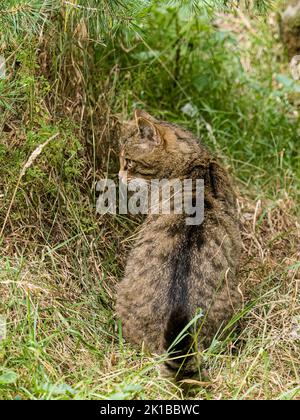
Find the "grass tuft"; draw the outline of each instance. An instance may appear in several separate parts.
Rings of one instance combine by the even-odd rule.
[[[126,21],[128,9],[122,7],[119,14],[110,7],[102,33],[98,31],[104,11],[100,9],[95,20],[93,10],[70,7],[44,27],[36,14],[16,16],[24,21],[35,18],[37,33],[33,31],[19,43],[20,32],[8,25],[5,40],[0,42],[0,53],[6,59],[7,77],[0,82],[0,399],[299,399],[299,367],[300,315],[299,286],[300,271],[299,198],[299,126],[298,103],[299,83],[291,78],[288,62],[279,40],[274,12],[262,17],[237,9],[232,15],[226,10],[215,15],[175,4],[162,5],[152,1],[151,8],[135,8],[131,1],[133,21]],[[240,282],[245,308],[230,322],[237,326],[231,334],[226,326],[202,355],[206,372],[205,380],[195,382],[186,395],[180,386],[160,377],[158,368],[163,359],[151,356],[142,349],[139,353],[124,342],[114,316],[114,297],[139,221],[133,217],[96,215],[95,182],[104,176],[118,177],[118,128],[137,105],[156,115],[190,128],[218,155],[235,180],[243,241]],[[88,4],[92,9],[97,2]]]

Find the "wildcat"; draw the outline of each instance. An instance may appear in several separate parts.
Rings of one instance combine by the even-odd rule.
[[[185,357],[190,352],[200,351],[210,346],[212,340],[218,330],[230,320],[234,312],[240,308],[241,302],[237,276],[241,242],[234,194],[226,172],[211,154],[192,133],[176,125],[158,120],[143,111],[137,110],[133,120],[125,130],[120,157],[120,179],[126,175],[128,180],[141,178],[146,180],[155,179],[203,179],[205,188],[204,197],[204,222],[199,225],[186,225],[184,214],[172,214],[148,215],[140,230],[134,246],[129,255],[124,278],[119,284],[117,296],[117,314],[122,323],[122,331],[125,339],[140,347],[144,344],[149,351],[156,354],[165,354],[176,338],[200,310],[203,315],[196,327],[196,343],[191,326],[180,342],[173,347],[174,355],[164,362],[164,374],[179,378],[191,375],[197,370],[197,360],[195,356]]]

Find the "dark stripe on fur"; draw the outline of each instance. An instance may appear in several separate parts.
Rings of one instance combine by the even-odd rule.
[[[184,366],[187,360],[185,357],[188,353],[192,343],[191,338],[188,331],[184,333],[185,337],[181,340],[170,349],[170,357],[174,357],[175,359],[166,361],[164,364],[173,376],[179,377],[183,375],[185,371]],[[168,350],[178,336],[183,330],[189,322],[189,318],[186,312],[186,308],[182,307],[179,307],[171,312],[164,335],[164,344],[165,350]],[[182,369],[179,368],[182,366]]]
[[[194,225],[188,226],[184,224],[180,226],[184,233],[176,233],[185,236],[179,241],[180,245],[173,254],[169,263],[172,269],[171,273],[169,295],[170,306],[172,310],[168,320],[164,335],[164,344],[165,350],[168,350],[176,338],[186,326],[190,320],[188,297],[188,279],[191,269],[191,255],[193,247],[197,247],[198,252],[203,245],[203,225]],[[188,330],[184,333],[187,334],[179,343],[172,347],[171,352],[174,353],[174,357],[183,356],[187,355],[192,343]],[[185,359],[180,357],[179,359],[169,361],[165,363],[166,367],[173,372],[177,371],[182,364],[183,369],[179,376],[185,372],[184,366],[190,357]]]
[[[186,313],[185,308],[179,307],[176,309],[172,310],[167,325],[164,336],[165,344],[164,346],[166,350],[170,347],[176,338],[181,332],[185,328],[189,321],[189,317]],[[180,355],[184,355],[188,351],[190,343],[190,338],[191,337],[187,336],[171,349],[172,352],[176,352],[176,356]]]
[[[190,226],[184,225],[180,227],[183,231],[183,233],[178,233],[183,236],[180,240],[177,248],[171,256],[169,263],[171,268],[169,296],[170,304],[173,309],[180,307],[184,308],[187,304],[188,294],[188,278],[191,268],[191,251],[194,244],[196,245],[198,249],[203,245],[203,225],[192,225]]]
[[[206,190],[210,191],[211,195],[215,198],[218,198],[218,182],[217,177],[215,164],[212,162],[210,162],[208,168],[207,166],[206,171],[204,175],[204,185]]]

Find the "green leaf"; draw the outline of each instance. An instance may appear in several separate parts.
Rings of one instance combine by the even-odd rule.
[[[297,83],[291,78],[285,75],[281,74],[277,74],[276,76],[276,80],[281,84],[282,84],[286,91],[293,92],[299,93],[300,91],[300,85]]]
[[[153,51],[144,51],[134,54],[133,53],[133,57],[140,61],[145,61],[156,58],[159,56],[159,52],[157,51],[151,50]]]
[[[41,391],[49,393],[53,395],[64,395],[66,394],[73,395],[75,394],[75,390],[69,385],[64,383],[65,384],[48,384],[50,383],[41,385],[40,390]]]
[[[17,381],[18,377],[18,375],[13,371],[7,371],[7,372],[1,375],[0,378],[0,385],[13,384]]]
[[[129,398],[132,398],[134,395],[142,390],[142,388],[140,385],[130,384],[127,384],[123,385],[119,385],[117,388],[116,392],[114,392],[109,395],[109,399],[112,400],[125,400]]]

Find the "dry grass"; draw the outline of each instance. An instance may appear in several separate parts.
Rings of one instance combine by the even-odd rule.
[[[251,200],[241,196],[238,201],[241,218],[244,249],[241,267],[241,289],[244,293],[245,310],[241,316],[239,331],[222,345],[210,349],[203,356],[207,369],[208,383],[198,385],[185,396],[177,386],[159,378],[156,366],[157,360],[136,352],[121,342],[114,324],[112,306],[115,282],[119,280],[113,272],[104,277],[103,255],[96,255],[93,243],[89,241],[87,261],[82,260],[82,241],[78,240],[74,248],[66,244],[68,251],[62,254],[63,248],[51,250],[41,258],[30,256],[1,258],[0,283],[1,313],[6,315],[8,323],[8,339],[1,352],[4,371],[15,371],[18,376],[17,382],[0,388],[1,397],[44,398],[146,398],[179,399],[183,398],[242,399],[296,398],[300,391],[299,378],[300,303],[299,298],[299,225],[292,215],[295,203],[286,195],[276,201]],[[93,271],[94,278],[88,282],[80,277],[79,266],[87,263],[86,269]],[[69,252],[79,255],[77,265],[71,265]]]
[[[204,110],[207,120],[195,122],[193,129],[197,129],[233,169],[238,184],[242,180],[238,198],[244,251],[241,260],[240,289],[244,296],[244,310],[235,318],[240,320],[234,333],[222,341],[217,340],[202,356],[208,376],[186,394],[177,386],[158,376],[158,360],[142,352],[138,353],[123,342],[114,318],[114,295],[116,283],[120,280],[138,221],[128,216],[96,217],[95,212],[95,180],[116,172],[118,118],[128,113],[133,101],[144,103],[180,123],[192,124],[191,120],[184,120],[179,107],[168,106],[170,101],[190,101],[169,77],[172,60],[173,38],[166,38],[170,51],[161,57],[167,62],[137,62],[127,54],[122,64],[125,68],[122,80],[119,66],[111,67],[105,53],[99,62],[110,69],[103,71],[103,78],[94,78],[92,58],[81,46],[61,43],[67,48],[57,56],[57,77],[52,80],[51,61],[61,40],[45,38],[40,46],[41,54],[30,62],[25,50],[20,85],[30,87],[30,77],[39,61],[40,70],[33,81],[33,94],[17,90],[9,94],[29,99],[23,114],[14,116],[9,107],[0,118],[0,245],[0,330],[2,315],[7,319],[7,339],[0,341],[0,399],[75,399],[120,398],[179,399],[186,398],[209,399],[298,399],[300,394],[299,368],[300,320],[299,282],[300,278],[300,241],[295,163],[292,157],[295,152],[294,122],[299,112],[294,106],[285,106],[291,93],[281,94],[275,72],[287,70],[289,64],[276,58],[283,55],[282,46],[273,39],[276,23],[273,15],[268,25],[250,20],[243,15],[230,17],[226,15],[219,20],[219,27],[234,34],[238,42],[218,45],[203,31],[204,40],[212,42],[211,47],[216,54],[210,65],[222,64],[220,74],[208,72],[208,85],[213,79],[212,102],[199,101],[199,109]],[[242,83],[228,85],[222,66],[234,66],[226,47],[239,55],[246,74],[238,73]],[[29,155],[58,131],[59,137],[48,144],[31,167],[21,176]],[[218,101],[226,94],[235,106],[221,109]],[[153,48],[162,47],[158,27],[153,42]],[[162,96],[160,83],[173,85],[171,91]],[[149,25],[157,24],[163,28],[164,18],[158,14]],[[8,63],[9,80],[14,78],[14,64]],[[185,85],[190,86],[190,74],[182,74]],[[195,45],[199,40],[187,30],[186,34]],[[269,157],[278,161],[276,168],[271,168]],[[188,53],[182,60],[189,70]],[[212,52],[201,44],[206,56]],[[196,102],[200,96],[197,91],[192,99]],[[93,92],[87,92],[87,86],[93,86]],[[247,100],[257,107],[245,105]],[[140,40],[135,47],[143,47]],[[275,102],[273,89],[277,89]]]

